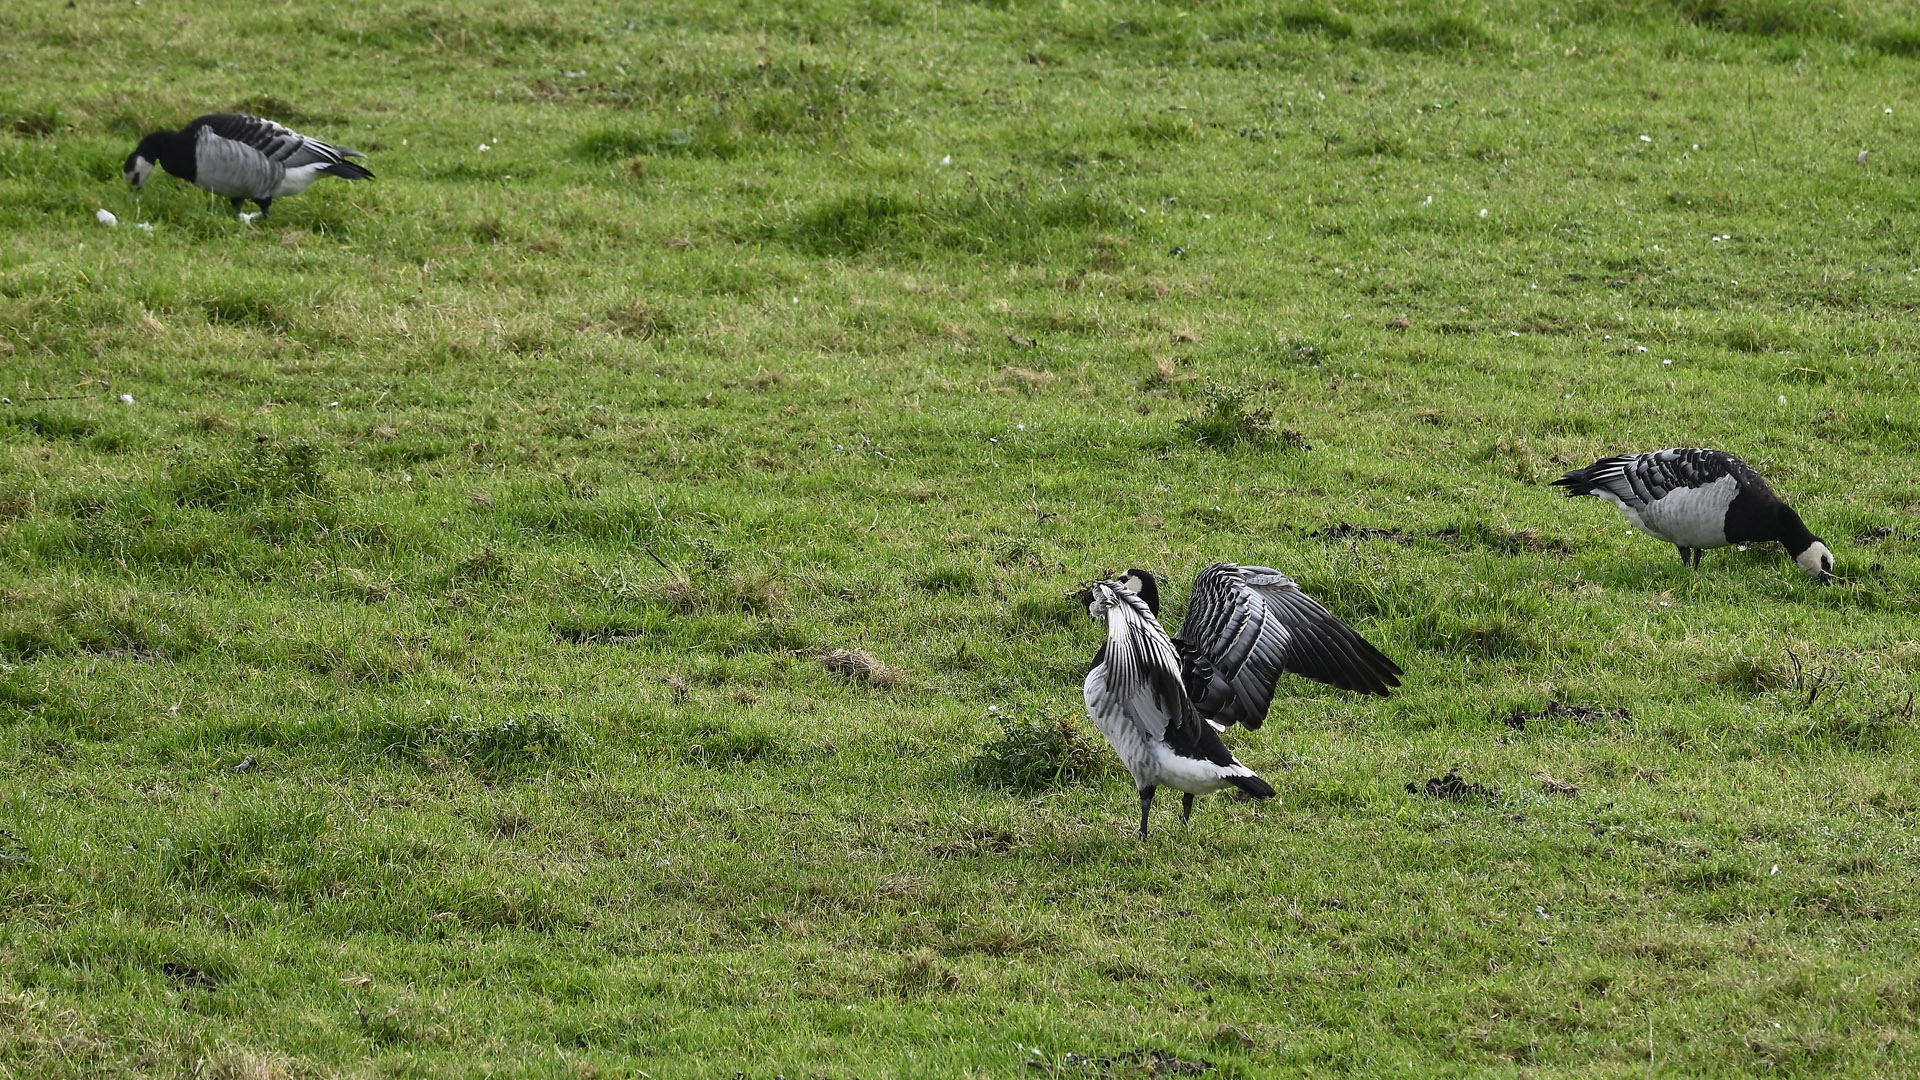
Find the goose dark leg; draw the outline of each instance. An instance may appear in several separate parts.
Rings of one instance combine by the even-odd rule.
[[[1691,549],[1685,546],[1680,545],[1676,545],[1682,560],[1683,567],[1691,566]]]
[[[1697,571],[1700,567],[1702,557],[1704,553],[1704,549],[1696,548],[1693,551],[1693,568]]]
[[[244,197],[230,197],[230,203],[234,212],[238,214],[242,212],[246,201]]]
[[[255,202],[259,206],[262,220],[265,220],[268,215],[272,198],[265,199],[256,199]]]
[[[1195,798],[1192,793],[1183,793],[1182,812],[1182,823],[1184,827],[1189,821]]]
[[[1141,817],[1139,835],[1143,841],[1147,838],[1149,813],[1157,790],[1153,787],[1140,788]]]

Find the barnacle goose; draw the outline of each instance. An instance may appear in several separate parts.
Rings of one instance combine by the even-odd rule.
[[[301,193],[323,175],[350,180],[372,178],[371,171],[346,159],[366,156],[355,150],[337,147],[300,134],[274,122],[245,114],[212,114],[196,118],[179,131],[160,131],[147,135],[124,163],[125,178],[136,188],[144,187],[158,164],[177,177],[230,199],[236,214],[249,198],[257,203],[264,218],[274,198]]]
[[[1122,579],[1092,583],[1086,595],[1090,616],[1106,621],[1107,638],[1083,684],[1089,715],[1121,756],[1140,792],[1142,840],[1147,836],[1150,809],[1158,785],[1183,791],[1182,822],[1189,820],[1195,795],[1235,786],[1257,798],[1273,797],[1275,789],[1236,759],[1217,734],[1229,723],[1258,728],[1267,714],[1279,675],[1290,670],[1337,686],[1385,695],[1403,671],[1279,571],[1221,563],[1209,566],[1199,574],[1179,638],[1170,639],[1158,618],[1157,579],[1145,570],[1131,569]]]
[[[1631,523],[1650,535],[1676,545],[1684,564],[1698,569],[1702,550],[1740,543],[1779,541],[1804,571],[1823,584],[1833,581],[1833,555],[1826,543],[1807,528],[1798,514],[1775,494],[1760,475],[1740,458],[1719,449],[1676,448],[1644,453],[1616,455],[1568,473],[1552,484],[1566,488],[1570,497],[1593,494],[1617,506]]]

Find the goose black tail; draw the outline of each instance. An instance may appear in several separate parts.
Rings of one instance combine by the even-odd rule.
[[[352,162],[343,161],[331,164],[324,170],[325,174],[347,180],[369,179],[374,177],[371,171],[362,166]]]
[[[1565,474],[1560,478],[1551,482],[1551,486],[1560,486],[1566,489],[1565,494],[1570,497],[1584,496],[1592,494],[1594,487],[1593,482],[1586,474],[1586,470],[1576,470]]]
[[[1227,780],[1244,792],[1255,798],[1273,798],[1276,794],[1275,789],[1269,784],[1257,775],[1250,774],[1243,776],[1227,776]]]

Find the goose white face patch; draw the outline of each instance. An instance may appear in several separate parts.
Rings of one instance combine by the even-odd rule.
[[[134,188],[143,188],[155,170],[155,163],[143,157],[136,157],[125,171],[125,178]]]
[[[1796,557],[1796,563],[1806,572],[1818,580],[1825,582],[1832,580],[1833,556],[1829,548],[1822,542],[1817,540]]]

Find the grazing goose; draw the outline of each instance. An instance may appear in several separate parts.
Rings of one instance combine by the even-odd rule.
[[[1702,550],[1740,543],[1781,542],[1804,571],[1823,584],[1833,581],[1833,557],[1829,548],[1747,463],[1729,453],[1715,449],[1677,448],[1645,453],[1612,456],[1566,474],[1552,484],[1565,487],[1570,497],[1593,494],[1617,506],[1633,526],[1677,546],[1684,564],[1698,569]]]
[[[1159,621],[1157,581],[1152,574],[1134,568],[1123,579],[1093,583],[1087,594],[1089,615],[1107,622],[1107,637],[1084,684],[1088,713],[1125,762],[1141,796],[1140,838],[1146,839],[1152,801],[1160,784],[1183,791],[1182,822],[1189,820],[1195,795],[1235,786],[1257,798],[1273,797],[1275,789],[1234,758],[1217,732],[1235,721],[1256,729],[1265,719],[1279,674],[1290,669],[1321,681],[1384,695],[1402,670],[1276,570],[1216,563],[1199,574],[1180,639],[1170,639]]]
[[[346,159],[366,155],[304,136],[274,122],[245,114],[215,114],[198,117],[179,131],[160,131],[147,135],[124,163],[125,178],[136,188],[144,187],[158,164],[177,177],[230,199],[236,214],[249,198],[257,203],[264,218],[275,198],[302,192],[323,175],[352,180],[373,177],[369,170]]]

